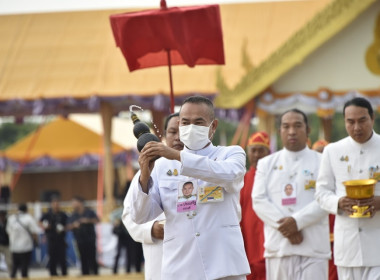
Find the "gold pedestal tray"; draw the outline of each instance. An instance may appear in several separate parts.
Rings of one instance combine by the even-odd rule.
[[[350,180],[342,182],[344,186],[345,184],[347,197],[351,198],[352,199],[366,199],[370,198],[374,196],[374,188],[377,182],[377,180],[373,179],[360,179],[358,180]],[[357,211],[349,216],[355,218],[366,218],[371,216],[370,212],[364,215],[363,216],[363,212],[368,209],[368,206],[362,206],[354,205],[352,208]]]

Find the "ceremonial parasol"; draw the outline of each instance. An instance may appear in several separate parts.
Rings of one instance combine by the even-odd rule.
[[[121,49],[122,53],[126,60],[130,71],[152,67],[168,65],[169,69],[171,112],[174,112],[174,98],[171,65],[185,64],[191,67],[202,64],[224,64],[224,58],[223,39],[219,6],[217,5],[209,5],[167,8],[165,0],[161,0],[161,8],[157,9],[111,15],[110,20],[113,33],[117,46]]]

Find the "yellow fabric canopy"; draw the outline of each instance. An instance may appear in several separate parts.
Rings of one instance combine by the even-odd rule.
[[[102,136],[84,127],[73,121],[60,117],[39,128],[39,130],[32,133],[14,144],[4,151],[4,156],[16,162],[22,162],[26,159],[26,163],[31,162],[39,158],[47,156],[57,160],[67,161],[76,159],[86,154],[93,155],[97,155],[102,154]],[[113,143],[111,149],[113,154],[117,154],[126,150],[119,145]]]
[[[114,10],[112,11],[98,11],[11,15],[0,16],[0,102],[12,100],[33,100],[70,97],[78,99],[87,99],[95,96],[108,97],[133,95],[152,96],[159,94],[169,95],[169,80],[167,67],[150,68],[130,73],[120,50],[116,48],[109,21],[109,15],[117,13],[126,12],[126,10]],[[258,66],[291,36],[332,0],[311,1],[294,1],[221,5],[221,12],[226,62],[225,66],[198,66],[191,68],[184,66],[173,67],[174,96],[193,94],[218,94],[217,68],[221,70],[224,83],[230,87],[236,85],[248,71],[247,64]],[[230,103],[220,105],[229,109]],[[70,106],[70,100],[61,107]]]

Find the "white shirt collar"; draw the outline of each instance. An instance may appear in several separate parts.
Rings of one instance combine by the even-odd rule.
[[[192,150],[188,149],[185,145],[184,150],[185,152],[189,152],[190,153],[199,155],[204,156],[208,155],[215,147],[212,142],[209,145],[202,149],[198,150]]]
[[[364,149],[368,148],[373,145],[376,142],[375,137],[376,139],[375,134],[376,134],[374,130],[370,138],[367,142],[363,143],[359,143],[354,140],[351,136],[349,136],[349,140],[352,145],[357,148],[362,149],[362,148]]]
[[[295,160],[297,160],[305,155],[309,149],[307,145],[306,145],[304,149],[299,151],[291,151],[289,150],[284,147],[283,150],[286,157]]]

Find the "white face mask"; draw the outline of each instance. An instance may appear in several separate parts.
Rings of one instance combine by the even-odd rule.
[[[180,140],[184,143],[185,146],[191,150],[199,150],[203,148],[210,142],[211,142],[208,135],[209,135],[209,130],[212,124],[211,122],[210,126],[200,126],[191,124],[189,125],[183,126],[179,126],[179,136]]]

